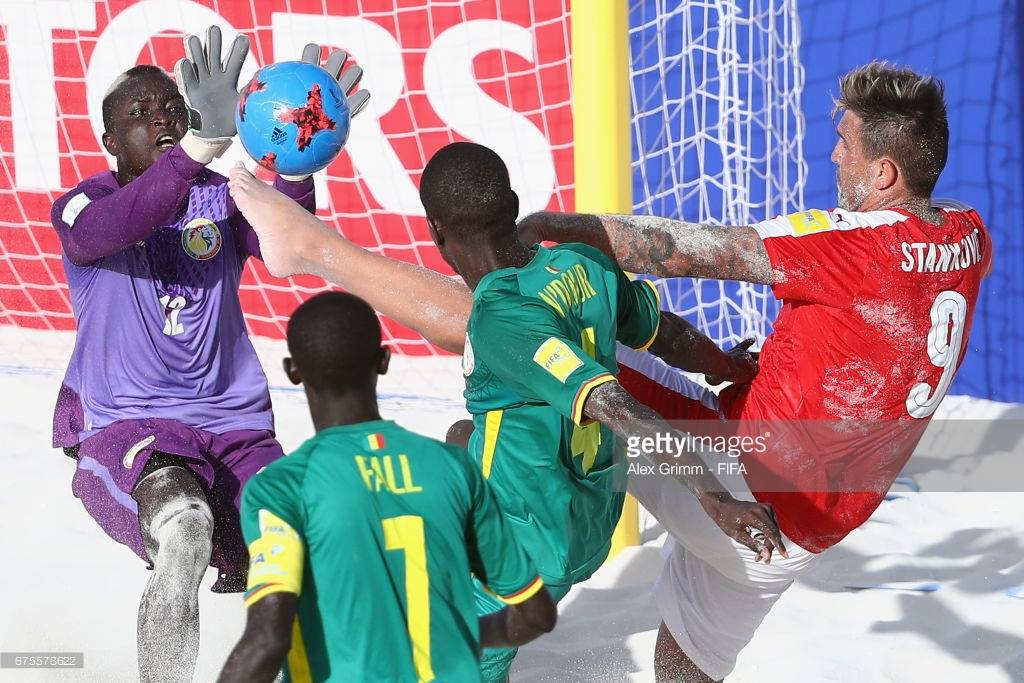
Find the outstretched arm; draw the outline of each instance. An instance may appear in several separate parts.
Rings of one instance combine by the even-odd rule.
[[[262,258],[271,274],[280,278],[298,274],[312,274],[338,285],[367,301],[372,307],[396,321],[419,332],[428,341],[453,353],[461,353],[465,341],[466,327],[472,306],[472,294],[465,284],[429,269],[376,254],[346,239],[293,201],[256,178],[239,164],[230,173],[229,188],[233,199],[258,236]]]
[[[647,350],[672,366],[688,372],[705,374],[712,385],[726,381],[741,384],[750,382],[758,371],[757,362],[747,350],[753,343],[753,339],[745,340],[727,352],[720,349],[716,343],[687,321],[673,313],[662,311],[657,337]]]
[[[678,474],[674,477],[695,496],[711,519],[730,537],[752,550],[757,556],[757,561],[770,562],[772,551],[777,549],[783,557],[788,557],[774,513],[770,507],[760,503],[738,501],[731,496],[711,473],[705,463],[695,453],[681,452],[673,456],[660,453],[652,454],[656,464],[670,463]],[[583,410],[585,415],[606,425],[622,439],[637,439],[641,443],[646,439],[657,440],[659,435],[669,434],[681,441],[685,435],[674,429],[654,411],[639,403],[616,382],[607,382],[595,388],[586,399]],[[750,532],[751,528],[764,534],[765,541],[755,540]]]
[[[532,244],[540,241],[579,242],[591,245],[616,259],[624,270],[666,277],[685,276],[743,281],[764,284],[774,284],[773,272],[761,238],[753,228],[748,226],[723,226],[683,222],[652,216],[610,215],[546,212],[538,212],[524,218],[519,225],[522,242]]]
[[[144,172],[125,186],[113,190],[103,185],[89,185],[84,190],[66,194],[53,205],[51,217],[66,256],[72,264],[83,266],[120,251],[149,237],[160,226],[170,224],[187,201],[189,192],[206,166],[192,158],[177,144]]]

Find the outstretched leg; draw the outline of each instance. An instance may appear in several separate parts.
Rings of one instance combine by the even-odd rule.
[[[315,275],[344,288],[368,302],[373,308],[400,323],[417,331],[427,340],[449,351],[462,353],[472,301],[471,292],[461,280],[450,278],[428,268],[396,260],[372,252],[346,239],[277,190],[256,178],[239,164],[230,173],[229,189],[233,200],[258,236],[262,258],[269,271],[278,278],[304,273]]]
[[[231,197],[259,238],[261,256],[269,272],[276,277],[286,277],[299,273],[316,273],[310,257],[315,255],[316,247],[337,233],[293,200],[257,178],[239,164],[231,171],[229,183]]]
[[[138,513],[146,549],[155,567],[141,600],[138,618],[138,658],[142,683],[192,681],[199,644],[198,588],[210,560],[212,550],[213,516],[203,491],[194,475],[186,468],[175,465],[176,458],[157,455],[151,460],[133,495],[138,504]]]

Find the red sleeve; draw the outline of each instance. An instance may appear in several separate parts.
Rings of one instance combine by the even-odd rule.
[[[889,211],[862,213],[810,210],[776,218],[752,225],[761,237],[774,272],[775,282],[772,289],[776,297],[783,300],[816,303],[842,308],[848,306],[861,287],[877,247],[869,229],[885,223],[894,223],[905,219],[900,213]]]

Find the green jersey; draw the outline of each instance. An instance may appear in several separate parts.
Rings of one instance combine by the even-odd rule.
[[[251,479],[242,494],[242,529],[251,554],[247,606],[276,591],[298,593],[298,611],[285,673],[289,681],[480,681],[478,627],[471,572],[495,594],[512,605],[531,597],[544,585],[499,509],[492,492],[465,450],[416,435],[386,420],[324,429],[292,454],[271,464]]]
[[[617,375],[616,340],[635,348],[645,348],[655,339],[660,315],[658,296],[651,282],[630,280],[615,262],[594,248],[572,243],[549,249],[541,247],[526,267],[501,269],[485,276],[475,289],[463,360],[467,406],[476,426],[469,447],[494,489],[503,510],[548,586],[564,586],[588,578],[605,559],[623,501],[622,486],[613,485],[619,468],[613,465],[613,437],[609,429],[583,418],[583,406],[591,391]]]

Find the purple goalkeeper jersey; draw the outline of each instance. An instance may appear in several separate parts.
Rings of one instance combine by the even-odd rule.
[[[234,430],[274,430],[267,381],[245,328],[238,290],[246,257],[260,255],[257,236],[229,197],[226,179],[195,162],[176,145],[137,178],[121,188],[111,171],[89,177],[53,204],[52,220],[62,242],[64,264],[78,330],[74,349],[59,395],[54,417],[54,447],[74,445],[114,422],[127,419],[166,418],[219,434]],[[275,185],[310,211],[314,209],[313,181],[291,182],[276,179]]]

